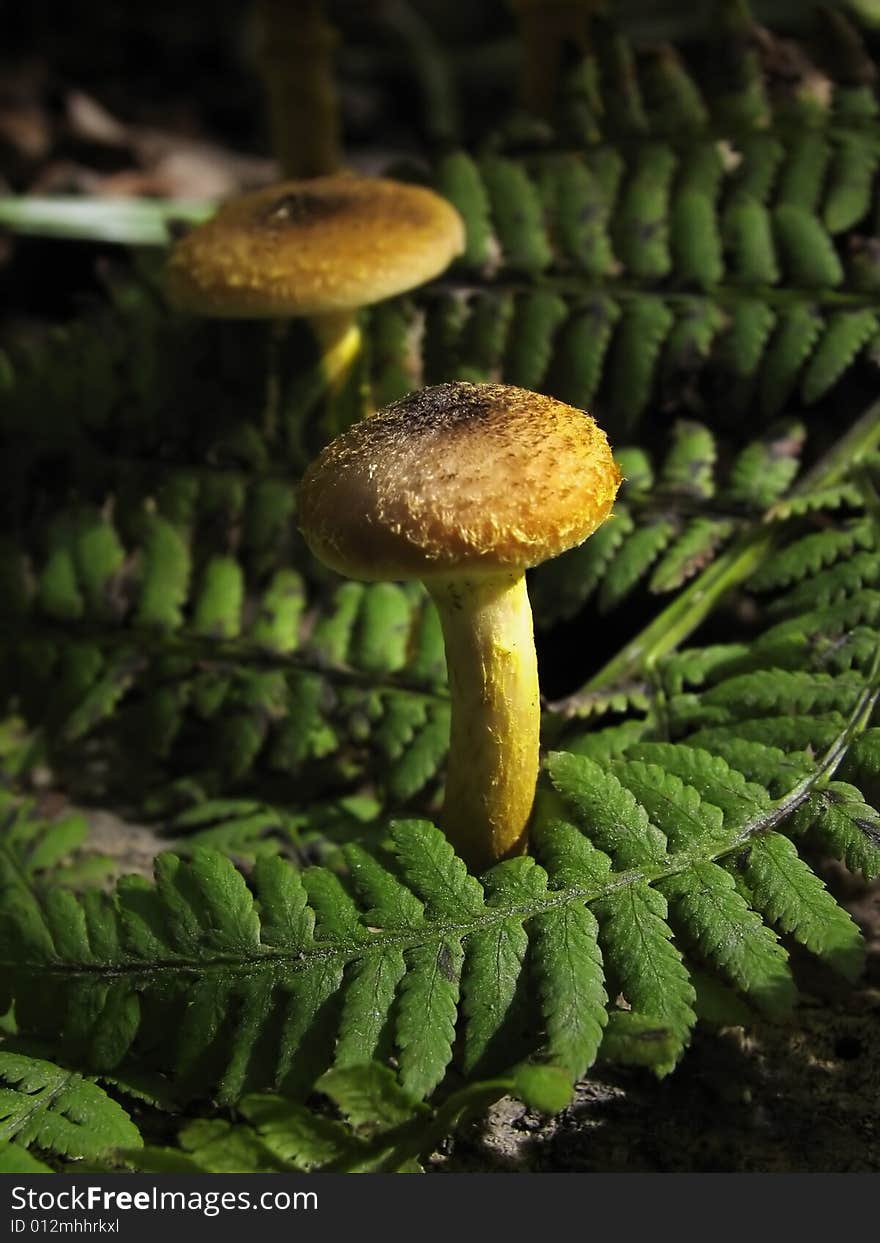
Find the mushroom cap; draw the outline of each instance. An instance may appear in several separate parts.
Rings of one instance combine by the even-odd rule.
[[[609,515],[621,478],[605,434],[590,415],[547,396],[507,385],[444,383],[412,393],[375,416],[351,427],[327,446],[307,470],[298,493],[298,522],[308,545],[320,560],[344,575],[365,580],[428,578],[463,571],[491,572],[521,570],[555,556],[587,538]]]
[[[465,247],[462,218],[448,202],[428,189],[391,180],[334,175],[306,180],[284,182],[227,201],[210,220],[190,231],[173,246],[167,267],[167,284],[170,301],[180,309],[218,317],[275,318],[353,310],[411,289],[440,273]]]

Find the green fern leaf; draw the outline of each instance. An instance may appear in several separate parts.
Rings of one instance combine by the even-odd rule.
[[[72,541],[72,535],[68,526],[62,522],[56,522],[50,530],[48,554],[38,579],[37,592],[40,608],[49,616],[59,620],[74,621],[80,619],[85,611],[85,601],[78,583]]]
[[[774,233],[783,258],[783,265],[793,283],[806,288],[834,288],[842,283],[844,276],[840,260],[828,235],[817,218],[804,208],[791,204],[780,204],[773,212]]]
[[[404,804],[436,777],[448,750],[450,723],[450,708],[448,704],[438,703],[429,706],[418,728],[409,733],[404,746],[396,745],[391,766],[385,780],[389,796],[396,802]],[[388,716],[400,702],[399,698],[389,699]]]
[[[866,803],[857,789],[845,782],[831,782],[825,789],[812,793],[795,816],[793,826],[797,832],[809,830],[825,848],[844,861],[851,871],[861,873],[868,880],[873,880],[880,876],[880,814]]]
[[[368,1128],[370,1132],[384,1131],[408,1122],[415,1116],[425,1112],[415,1099],[407,1095],[391,1071],[378,1063],[374,1062],[344,1069],[336,1068],[325,1073],[316,1086],[332,1100],[352,1126]],[[254,1117],[249,1108],[249,1101],[244,1101],[243,1105],[248,1116]]]
[[[650,1069],[662,1076],[674,1067],[681,1054],[681,1037],[667,1021],[652,1016],[629,1010],[617,1010],[610,1013],[599,1055],[601,1061]]]
[[[663,556],[654,570],[649,583],[649,590],[656,593],[665,593],[675,590],[701,570],[713,560],[719,550],[731,537],[735,529],[733,522],[725,519],[698,518],[691,520],[683,532]]]
[[[627,37],[611,23],[597,17],[593,22],[592,31],[603,73],[603,99],[606,123],[610,130],[630,134],[644,134],[649,131],[649,125],[642,96],[633,47]]]
[[[259,608],[250,631],[250,637],[259,646],[278,655],[287,655],[295,650],[299,643],[299,629],[305,603],[305,593],[302,577],[294,570],[279,570],[273,576],[260,601]]]
[[[0,1174],[22,1174],[53,1173],[51,1167],[31,1155],[28,1151],[13,1143],[0,1142]]]
[[[95,1159],[119,1148],[140,1147],[141,1140],[137,1129],[122,1108],[94,1083],[76,1073],[43,1060],[4,1050],[0,1054],[0,1077],[4,1085],[0,1090],[0,1140],[26,1146],[33,1145],[39,1149],[62,1157]]]
[[[682,282],[706,289],[720,282],[724,274],[721,237],[717,225],[714,204],[709,196],[697,190],[681,189],[673,196],[670,217],[670,232],[675,270]]]
[[[408,305],[398,300],[390,300],[379,304],[371,309],[369,325],[370,375],[370,386],[376,406],[381,407],[401,398],[419,383],[420,360],[413,344],[412,313]]]
[[[672,1038],[669,1059],[656,1066],[660,1074],[672,1069],[686,1043],[696,1018],[693,1008],[696,995],[679,952],[673,943],[672,933],[666,921],[668,904],[660,893],[644,884],[638,884],[619,894],[614,894],[593,905],[600,924],[606,964],[614,987],[620,991],[634,1010],[655,1020],[657,1026],[668,1025]]]
[[[734,886],[733,879],[715,863],[703,863],[658,883],[669,901],[674,925],[681,928],[683,936],[697,945],[701,953],[752,999],[758,1008],[774,1016],[786,1016],[790,1011],[795,1001],[795,988],[787,963],[787,955],[773,934],[749,908]]]
[[[650,816],[652,822],[666,837],[672,852],[685,848],[686,843],[717,840],[723,836],[724,818],[721,808],[703,801],[695,788],[656,764],[628,759],[614,762],[613,773]]]
[[[649,52],[642,68],[640,81],[644,88],[645,104],[654,131],[675,135],[698,132],[708,127],[709,115],[697,85],[686,69],[675,48],[667,43]]]
[[[776,330],[763,358],[760,380],[760,397],[762,413],[771,418],[784,408],[794,391],[800,371],[811,354],[824,326],[817,309],[810,304],[799,303],[780,314]]]
[[[660,785],[669,777],[675,777],[683,783],[685,800],[690,803],[690,814],[699,813],[693,829],[695,841],[707,833],[711,837],[719,828],[715,808],[723,812],[725,832],[738,831],[769,808],[769,800],[765,790],[759,785],[747,780],[742,773],[719,755],[714,755],[696,746],[693,739],[689,739],[686,745],[640,742],[628,749],[628,757],[633,761],[642,761],[661,769]],[[705,817],[699,807],[694,808],[692,790],[704,801]],[[683,826],[671,823],[667,833],[681,834]],[[669,797],[669,806],[678,805],[679,797]],[[667,819],[678,813],[671,811],[663,812]],[[646,774],[640,773],[643,782]],[[677,788],[670,785],[670,792]],[[658,790],[659,798],[664,794]]]
[[[515,1038],[517,1011],[522,1009],[522,970],[530,940],[520,917],[496,922],[491,929],[473,932],[467,939],[465,968],[462,984],[464,1014],[468,1020],[462,1045],[462,1064],[467,1074],[488,1073],[499,1068],[496,1047],[515,1047]],[[546,894],[546,874],[529,859],[516,859],[503,864],[487,878],[488,905],[516,906],[519,900],[527,902]],[[514,1059],[508,1054],[507,1063]]]
[[[483,179],[474,161],[465,152],[452,152],[440,161],[437,168],[437,190],[449,199],[459,212],[465,224],[466,248],[461,261],[467,268],[482,268],[490,261],[492,237],[489,199]]]
[[[817,769],[815,760],[807,750],[788,752],[780,748],[734,734],[725,729],[698,731],[687,739],[689,747],[706,749],[726,761],[729,766],[760,787],[772,798],[781,798]]]
[[[412,606],[407,594],[401,587],[388,583],[368,584],[364,591],[350,653],[351,662],[360,669],[373,674],[396,672],[405,667],[411,623]]]
[[[770,134],[751,134],[736,145],[742,159],[734,174],[735,198],[750,198],[760,203],[767,203],[777,182],[779,170],[786,156],[786,148],[777,136]]]
[[[777,503],[773,508],[771,516],[776,519],[783,520],[822,510],[833,510],[846,506],[860,508],[862,499],[858,487],[849,483],[841,483],[815,488],[808,492],[790,496]]]
[[[799,470],[799,459],[806,435],[803,425],[792,421],[787,421],[768,434],[746,447],[737,457],[732,465],[726,495],[733,503],[761,511],[765,510],[788,491]]]
[[[600,592],[599,607],[601,611],[606,612],[612,609],[636,587],[660,554],[676,534],[676,524],[671,520],[659,518],[651,522],[638,526],[617,551],[613,561],[607,568]]]
[[[656,365],[664,342],[674,322],[674,316],[663,300],[657,297],[639,296],[628,305],[615,335],[610,368],[611,401],[613,412],[625,431],[634,426],[648,405],[653,387]]]
[[[542,1009],[547,1035],[547,1052],[553,1063],[566,1069],[575,1082],[597,1058],[607,1019],[602,957],[598,944],[598,925],[594,915],[586,908],[572,905],[549,910],[536,918],[534,953],[542,981]]]
[[[830,317],[821,339],[807,367],[802,384],[802,394],[805,404],[810,405],[817,401],[831,389],[850,366],[856,355],[876,334],[878,326],[877,316],[870,310],[837,312]]]
[[[562,257],[579,271],[594,277],[602,277],[611,273],[615,262],[607,229],[618,181],[622,173],[622,160],[612,148],[605,148],[592,155],[590,164],[568,155],[555,157],[543,167],[543,176],[549,180],[555,237]],[[593,170],[596,160],[614,161],[615,176],[609,168],[603,178],[597,177]]]
[[[486,156],[480,163],[480,171],[488,193],[495,230],[502,249],[505,265],[512,270],[533,275],[547,267],[552,259],[552,253],[544,226],[543,214],[536,189],[523,170],[517,163],[499,156]]]
[[[753,379],[757,372],[766,346],[776,324],[776,316],[769,306],[759,300],[742,298],[734,305],[728,330],[719,342],[720,363],[733,376],[746,393],[751,392],[751,386],[747,382]]]
[[[880,577],[880,569],[873,551],[859,551],[853,553],[850,557],[816,573],[811,582],[802,582],[773,603],[773,611],[778,614],[791,615],[807,610],[812,611],[835,606],[846,602],[858,594],[866,587],[875,585]],[[800,548],[795,556],[799,557],[805,551]]]
[[[782,549],[764,563],[749,580],[751,587],[758,591],[779,590],[816,575],[842,559],[851,557],[858,549],[870,550],[875,547],[876,538],[872,523],[866,520],[854,520],[829,529],[810,533]]]
[[[776,191],[776,201],[780,204],[792,204],[812,214],[816,210],[832,156],[831,146],[823,134],[814,132],[807,132],[797,137],[790,145],[780,173]]]
[[[504,353],[514,312],[514,299],[512,294],[503,291],[498,293],[487,292],[476,295],[471,302],[468,317],[462,329],[459,343],[463,360],[459,372],[459,377],[477,382],[497,381],[501,376]],[[408,390],[416,385],[408,384]]]
[[[677,164],[677,157],[669,147],[661,144],[647,144],[638,153],[635,165],[623,190],[614,221],[615,249],[632,275],[646,279],[661,279],[669,274],[672,264],[669,248],[669,204],[672,181]]]
[[[431,1092],[442,1079],[451,1056],[462,966],[464,955],[460,939],[451,936],[438,946],[416,947],[409,952],[406,975],[400,1000],[397,1038],[400,1049],[400,1074],[404,1088],[414,1096],[421,1097]]]
[[[584,544],[540,566],[532,575],[529,588],[538,626],[546,627],[575,615],[597,588],[613,559],[634,528],[633,520],[625,506],[617,504],[612,519],[607,522]]]
[[[551,389],[561,399],[579,408],[589,408],[598,390],[602,376],[605,357],[621,313],[618,304],[609,298],[597,295],[584,306],[574,310],[561,330],[557,341],[551,374]]]
[[[9,793],[0,790],[0,825],[2,829],[2,843],[0,847],[0,878],[7,866],[14,872],[19,869],[29,875],[47,871],[55,871],[64,860],[82,846],[88,836],[88,822],[81,814],[68,814],[52,820],[45,820],[37,815],[33,804],[21,802]]]
[[[667,336],[663,357],[661,383],[663,392],[672,401],[676,400],[687,385],[691,384],[709,359],[713,343],[725,324],[724,312],[712,299],[690,299],[683,307],[679,307],[675,322]]]
[[[780,277],[773,234],[772,219],[768,210],[757,197],[743,193],[737,195],[725,209],[722,219],[722,233],[730,279],[736,283],[751,286],[776,284]]]
[[[767,95],[760,55],[756,43],[754,22],[747,6],[733,0],[719,6],[713,51],[712,110],[723,126],[729,126],[734,132],[766,129],[772,117],[772,111]]]
[[[877,152],[867,143],[857,138],[841,141],[834,154],[829,180],[829,184],[822,210],[822,216],[825,226],[832,235],[842,233],[855,227],[867,214],[871,207],[873,185],[880,160]]]
[[[668,695],[679,695],[685,686],[703,686],[709,681],[715,681],[726,672],[730,664],[748,653],[749,648],[742,644],[722,644],[670,654],[662,663],[661,676]]]
[[[241,567],[232,557],[213,557],[205,568],[195,604],[193,630],[195,634],[214,639],[230,639],[238,636],[241,628],[241,614],[244,595],[244,585]]]
[[[825,958],[848,979],[855,980],[861,971],[864,960],[864,945],[858,927],[827,891],[819,878],[799,857],[791,842],[776,832],[755,839],[735,865],[748,890],[749,899],[763,914],[819,956]]]
[[[740,719],[764,713],[799,713],[838,710],[849,711],[864,688],[863,678],[856,675],[833,677],[827,674],[777,670],[739,675],[728,679],[717,686],[709,688],[702,697],[702,703],[709,709],[721,709],[727,719]]]
[[[717,454],[717,448],[713,434],[706,425],[686,420],[678,420],[672,430],[672,442],[664,461],[661,477],[661,485],[686,496],[708,499],[715,493],[714,470]]]
[[[828,749],[839,736],[844,724],[844,718],[841,713],[834,711],[809,715],[790,714],[783,716],[745,718],[725,724],[723,730],[710,727],[698,730],[688,739],[696,745],[718,750],[720,739],[740,739],[765,745],[776,745],[787,753],[809,751],[822,752]]]
[[[555,294],[543,290],[517,298],[507,344],[507,358],[504,375],[507,382],[532,390],[540,389],[552,355],[554,335],[567,318],[568,310],[565,302]]]
[[[647,812],[616,777],[587,756],[558,752],[550,755],[547,762],[547,770],[554,787],[588,829],[590,840],[603,851],[611,855],[617,867],[624,868],[652,861],[659,862],[666,853],[666,839],[661,830],[650,822]]]

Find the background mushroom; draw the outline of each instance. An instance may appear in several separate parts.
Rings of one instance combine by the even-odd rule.
[[[167,295],[178,309],[216,317],[284,319],[307,316],[321,348],[324,378],[329,385],[339,387],[361,348],[356,310],[416,287],[439,274],[465,247],[463,220],[446,200],[421,186],[342,174],[274,185],[230,200],[208,221],[188,233],[173,246],[167,266]]]
[[[305,474],[298,496],[299,525],[314,554],[341,574],[368,580],[420,578],[438,607],[443,627],[452,703],[452,723],[443,826],[459,853],[476,870],[524,850],[538,771],[540,710],[536,655],[524,570],[581,543],[608,517],[621,479],[605,434],[588,414],[548,397],[504,385],[448,383],[414,392],[330,443]]]
[[[272,146],[285,177],[312,177],[333,172],[341,165],[340,111],[333,61],[337,35],[325,16],[322,0],[254,0],[259,33],[259,56],[266,93]]]

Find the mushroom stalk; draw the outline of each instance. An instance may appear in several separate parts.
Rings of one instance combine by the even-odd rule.
[[[540,700],[532,616],[523,572],[466,573],[427,581],[426,585],[437,607],[443,629],[452,707],[450,747],[442,822],[445,833],[470,867],[479,870],[525,850],[527,825],[534,800],[539,758]]]
[[[324,17],[321,0],[256,0],[261,29],[260,57],[268,104],[272,145],[284,177],[310,178],[337,171],[341,162],[339,108],[333,62],[336,34]]]
[[[593,14],[604,9],[604,0],[512,0],[512,7],[518,12],[522,53],[521,96],[525,109],[539,116],[552,118],[556,103],[566,47],[573,47],[583,56],[590,52],[589,22]]]
[[[342,388],[351,369],[357,360],[362,347],[362,337],[356,312],[347,310],[315,314],[309,317],[309,324],[321,354],[321,368],[323,376],[331,395],[338,393]]]

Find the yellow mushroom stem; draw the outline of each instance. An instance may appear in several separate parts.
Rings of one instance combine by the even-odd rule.
[[[342,311],[308,316],[308,323],[318,355],[318,361],[309,371],[303,397],[303,405],[326,403],[332,407],[333,402],[342,392],[360,355],[363,342],[356,311]],[[289,320],[275,319],[270,323],[266,391],[263,414],[263,433],[271,441],[278,432],[282,401],[281,358]],[[364,394],[360,398],[363,417],[375,412],[371,400]]]
[[[568,44],[584,57],[590,53],[590,22],[594,13],[605,8],[604,0],[512,0],[513,8],[518,12],[522,53],[521,96],[524,106],[536,115],[549,118],[553,115],[562,74],[565,49]]]
[[[309,317],[309,324],[321,354],[321,370],[331,396],[339,394],[362,349],[362,337],[356,311],[339,311],[316,314]]]
[[[430,580],[425,583],[439,611],[444,637],[452,708],[450,748],[442,826],[457,851],[473,870],[482,870],[503,859],[525,852],[527,844],[527,826],[534,799],[539,760],[540,700],[532,616],[523,572],[518,571],[463,574]]]
[[[285,178],[309,178],[335,172],[341,164],[340,115],[333,61],[337,35],[324,16],[321,0],[257,0],[256,8],[260,24],[260,61],[267,96],[272,147]]]

